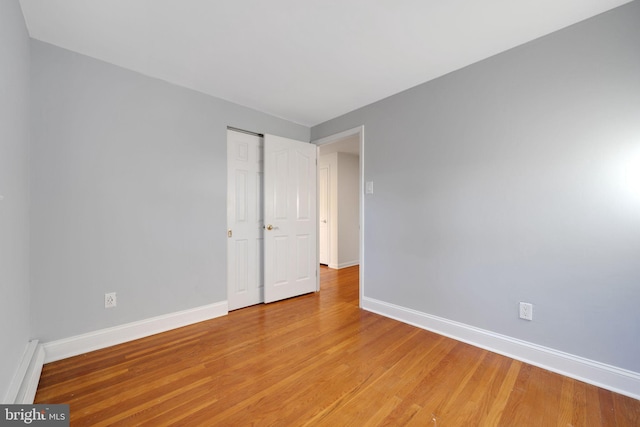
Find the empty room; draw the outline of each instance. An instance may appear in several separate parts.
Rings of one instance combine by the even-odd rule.
[[[30,413],[57,413],[69,426],[144,425],[637,426],[640,421],[640,0],[484,2],[388,1],[6,0],[0,1],[0,424],[14,425]]]

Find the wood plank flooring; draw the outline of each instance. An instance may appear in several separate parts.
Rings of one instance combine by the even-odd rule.
[[[71,426],[152,426],[171,425],[194,426],[519,426],[640,426],[640,401],[593,386],[368,312],[358,309],[358,267],[333,271],[323,266],[321,292],[267,305],[259,305],[232,312],[227,316],[45,365],[36,397],[36,403],[70,403]]]

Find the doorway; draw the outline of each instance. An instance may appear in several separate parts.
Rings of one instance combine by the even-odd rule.
[[[318,146],[318,224],[319,264],[334,269],[339,269],[358,265],[359,273],[359,295],[360,307],[364,291],[363,279],[364,247],[363,241],[364,231],[364,165],[363,161],[364,149],[364,126],[355,128],[311,142]]]

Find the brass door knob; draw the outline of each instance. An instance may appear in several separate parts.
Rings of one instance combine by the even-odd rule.
[[[273,229],[273,226],[270,224],[266,226],[266,229],[270,231],[271,230]]]

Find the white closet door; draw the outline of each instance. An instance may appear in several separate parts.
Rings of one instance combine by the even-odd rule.
[[[264,275],[265,279],[264,296],[265,302],[271,302],[315,291],[317,287],[317,229],[316,186],[317,182],[316,145],[271,135],[265,135],[264,192],[265,215],[264,250]]]
[[[264,302],[263,251],[263,155],[263,142],[262,137],[229,130],[227,134],[227,160],[228,176],[227,207],[228,245],[227,249],[228,259],[228,299],[229,311]]]

